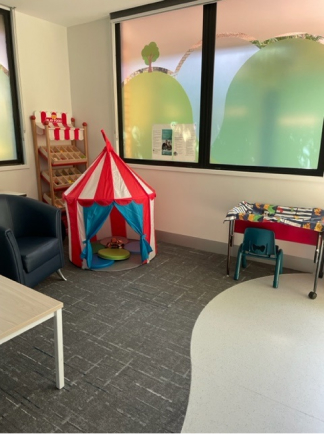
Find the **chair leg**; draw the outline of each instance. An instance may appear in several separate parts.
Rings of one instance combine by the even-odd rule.
[[[283,253],[282,250],[279,250],[277,257],[275,269],[275,271],[273,285],[274,288],[278,288],[279,282],[279,274],[283,274],[282,273]]]
[[[247,266],[246,255],[244,251],[242,254],[242,267],[245,269]]]
[[[59,269],[56,271],[59,276],[60,276],[63,281],[67,281],[67,280],[63,274],[61,270],[62,269]]]
[[[279,271],[281,275],[283,272],[283,252],[281,249],[279,252],[280,257],[281,255],[280,267],[280,271]]]
[[[243,245],[241,244],[239,248],[238,253],[236,264],[236,267],[234,275],[234,280],[238,280],[239,278],[240,271],[242,258],[242,249]]]

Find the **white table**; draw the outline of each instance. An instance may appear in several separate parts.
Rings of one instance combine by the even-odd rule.
[[[0,345],[30,329],[54,317],[54,338],[55,356],[56,378],[56,385],[58,389],[64,388],[64,370],[62,313],[63,303],[0,275]]]
[[[6,191],[2,190],[1,189],[0,194],[6,194],[13,195],[22,196],[26,197],[27,195],[26,193],[18,192],[10,191]]]

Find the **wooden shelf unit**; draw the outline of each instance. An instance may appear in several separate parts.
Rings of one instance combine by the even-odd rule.
[[[84,122],[81,129],[83,134],[81,140],[69,139],[53,139],[53,128],[59,129],[51,124],[51,119],[46,118],[42,125],[37,121],[37,116],[33,115],[29,118],[31,119],[37,176],[38,194],[40,200],[52,204],[63,211],[65,210],[64,202],[62,199],[63,192],[73,184],[82,174],[89,166],[88,156],[87,123]],[[71,118],[73,128],[69,128],[63,127],[62,130],[73,136],[73,129],[75,125],[75,119]],[[79,147],[80,142],[83,142],[82,151]],[[41,131],[41,135],[37,132]]]

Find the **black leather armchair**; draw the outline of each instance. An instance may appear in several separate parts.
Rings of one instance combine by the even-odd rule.
[[[29,287],[33,287],[54,272],[57,272],[63,280],[66,280],[60,270],[64,264],[64,260],[61,223],[61,211],[52,206],[30,198],[14,195],[0,194],[0,274]]]

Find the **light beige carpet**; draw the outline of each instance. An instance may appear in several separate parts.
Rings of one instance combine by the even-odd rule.
[[[324,432],[324,289],[323,280],[319,279],[317,300],[308,299],[308,294],[313,288],[313,274],[288,274],[281,275],[278,290],[272,287],[273,276],[265,277],[239,284],[225,291],[213,299],[201,313],[194,327],[191,344],[192,377],[189,402],[182,432],[259,432],[304,432]]]

